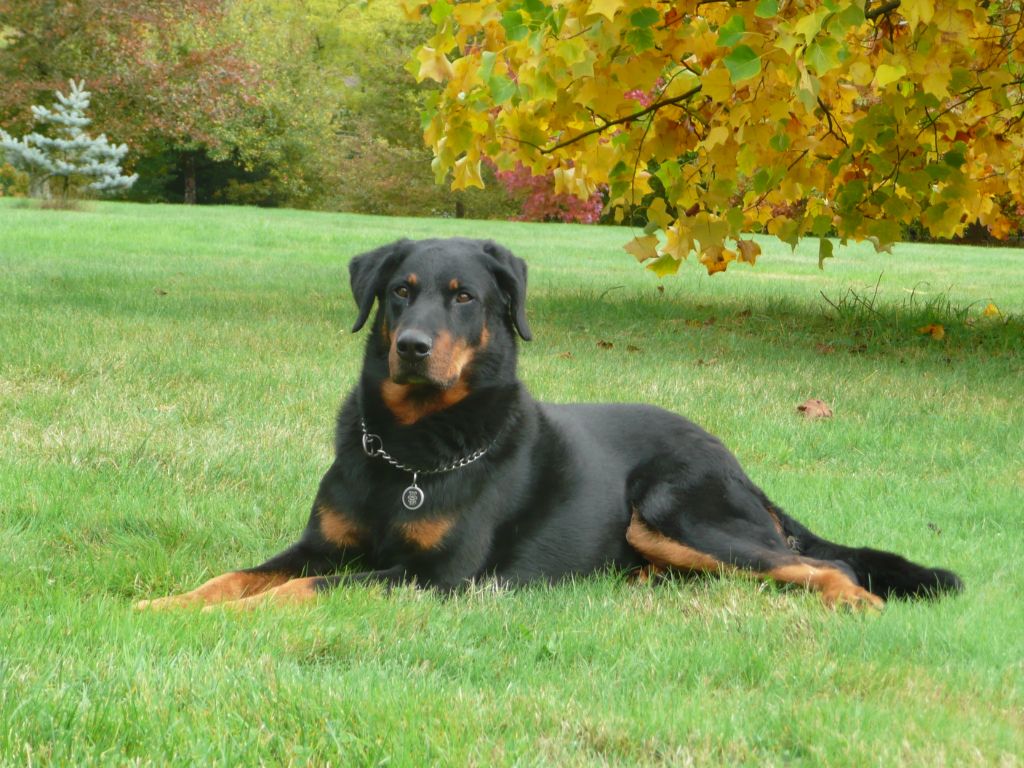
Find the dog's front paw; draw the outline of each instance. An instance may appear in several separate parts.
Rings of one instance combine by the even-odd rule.
[[[236,571],[224,574],[211,579],[192,591],[176,595],[150,600],[141,600],[134,605],[137,610],[159,610],[197,605],[207,606],[219,603],[238,600],[263,593],[268,590],[288,582],[289,575],[278,572],[252,571]]]
[[[857,611],[864,610],[874,612],[883,610],[886,604],[884,599],[859,586],[852,585],[844,585],[841,589],[829,590],[822,592],[822,598],[826,606],[834,609],[841,608],[846,608]]]
[[[305,577],[291,580],[279,586],[267,590],[258,594],[235,600],[227,601],[214,605],[207,605],[203,608],[203,612],[209,612],[218,608],[223,608],[231,610],[250,610],[265,606],[294,605],[308,602],[316,598],[319,593],[318,586],[324,579],[317,577]]]

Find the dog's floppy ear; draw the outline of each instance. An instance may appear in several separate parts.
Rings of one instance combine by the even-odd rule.
[[[527,282],[527,266],[525,261],[515,256],[507,249],[491,241],[486,241],[482,248],[491,258],[491,268],[500,288],[507,296],[512,320],[516,330],[525,341],[532,340],[532,333],[526,318],[525,305]]]
[[[372,311],[375,299],[380,298],[387,281],[401,258],[405,256],[410,241],[404,239],[354,257],[349,264],[351,289],[359,310],[352,332],[357,332],[362,328]]]

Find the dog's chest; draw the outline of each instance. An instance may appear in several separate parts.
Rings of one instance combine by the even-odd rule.
[[[397,562],[427,564],[449,557],[454,545],[462,534],[462,513],[450,509],[417,511],[401,509],[383,509],[379,507],[366,517],[368,538],[364,545],[377,567],[389,567]]]

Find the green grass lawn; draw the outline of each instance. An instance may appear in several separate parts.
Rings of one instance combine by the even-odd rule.
[[[6,765],[752,765],[1021,765],[1024,739],[1024,250],[902,245],[890,256],[852,245],[818,271],[815,243],[791,250],[766,239],[760,262],[709,278],[695,262],[662,284],[621,250],[629,230],[494,222],[394,219],[288,211],[95,204],[80,212],[43,211],[0,199],[0,763]],[[529,314],[536,341],[523,346],[521,373],[537,397],[557,401],[640,400],[678,410],[720,435],[774,500],[820,534],[846,543],[878,545],[962,574],[967,592],[933,604],[891,603],[880,616],[828,612],[814,595],[744,580],[705,578],[638,587],[614,576],[505,593],[486,588],[449,600],[411,590],[345,589],[312,606],[247,613],[135,613],[132,601],[191,588],[209,576],[261,561],[297,536],[330,451],[334,413],[358,373],[363,339],[348,332],[355,314],[345,267],[350,256],[395,238],[458,235],[494,237],[530,262]],[[828,401],[836,418],[806,422],[794,408],[810,396]],[[917,332],[930,322],[944,325],[942,341]],[[990,302],[1002,315],[982,316]]]

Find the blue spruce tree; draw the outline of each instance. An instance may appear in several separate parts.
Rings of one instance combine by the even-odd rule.
[[[56,193],[64,200],[83,187],[101,194],[130,188],[138,178],[137,174],[123,176],[120,163],[129,148],[125,145],[111,145],[104,134],[92,138],[83,129],[92,122],[84,115],[90,104],[90,92],[84,90],[84,83],[71,80],[69,95],[56,91],[57,104],[52,109],[35,105],[31,107],[37,122],[54,125],[53,137],[34,132],[16,140],[0,128],[0,146],[12,166],[29,174],[31,195],[48,199],[54,192],[52,181],[57,183]]]

